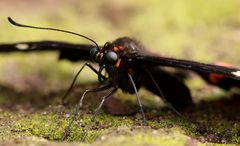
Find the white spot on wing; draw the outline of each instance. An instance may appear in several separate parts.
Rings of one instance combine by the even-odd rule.
[[[15,47],[20,50],[24,50],[29,49],[29,45],[27,44],[16,44],[16,46]]]
[[[240,77],[240,71],[234,71],[236,72],[230,72],[234,75]]]

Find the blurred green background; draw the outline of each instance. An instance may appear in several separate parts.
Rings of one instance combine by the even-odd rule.
[[[45,31],[14,27],[8,23],[7,18],[9,15],[18,22],[32,25],[59,28],[72,31],[83,34],[95,40],[101,45],[108,41],[112,41],[119,37],[126,36],[132,37],[138,40],[150,51],[171,57],[199,61],[208,63],[217,62],[224,62],[240,67],[240,0],[154,0],[84,0],[1,0],[0,3],[0,43],[5,43],[27,41],[49,40],[62,41],[77,43],[90,43],[82,38],[67,34],[49,31]],[[27,54],[16,53],[14,54],[0,54],[0,84],[4,86],[10,86],[19,91],[29,91],[33,90],[43,93],[54,90],[66,90],[70,83],[72,78],[83,63],[71,63],[67,61],[57,62],[57,54],[53,53],[39,53]],[[97,77],[86,70],[80,76],[79,82],[84,83],[95,82]],[[190,88],[203,88],[207,85],[202,86],[203,82],[189,82]],[[201,118],[202,113],[196,113],[197,117]],[[239,138],[235,140],[228,141],[239,143]],[[173,141],[173,146],[179,141]],[[5,98],[2,94],[0,101]],[[205,94],[199,96],[209,97]],[[181,135],[186,141],[185,135]],[[182,139],[178,140],[184,143]],[[237,132],[234,131],[235,137]]]
[[[18,1],[10,0],[2,0],[0,5],[1,23],[1,42],[10,42],[32,40],[39,40],[46,39],[61,40],[80,43],[85,41],[81,38],[61,33],[31,30],[11,27],[5,17],[10,16],[21,22],[34,25],[45,26],[49,26],[59,28],[66,29],[85,34],[102,44],[106,42],[122,36],[128,36],[136,38],[143,43],[146,47],[159,53],[170,55],[176,55],[185,58],[207,61],[213,61],[216,59],[220,59],[224,61],[231,60],[232,63],[239,63],[238,57],[234,57],[239,51],[239,35],[240,17],[239,8],[240,2],[237,0],[211,0],[213,1],[197,0],[193,1],[189,0],[176,1],[172,0],[167,1],[159,0],[140,1],[126,0],[106,0],[98,1],[90,0],[86,1],[80,0],[59,1],[55,0],[44,0],[38,1],[24,0]]]
[[[66,1],[54,0],[42,0],[38,1],[26,0],[1,0],[0,9],[0,43],[26,41],[49,40],[55,40],[79,43],[89,43],[84,39],[66,34],[55,32],[20,28],[14,27],[8,23],[7,18],[9,16],[22,23],[40,26],[45,26],[59,28],[74,31],[88,36],[95,40],[100,44],[104,44],[107,41],[112,41],[118,37],[129,36],[137,39],[151,51],[171,57],[189,59],[208,63],[219,61],[239,66],[240,61],[239,57],[240,51],[240,12],[239,8],[240,4],[240,0],[213,0],[209,1],[205,0],[180,0],[182,1],[170,0],[166,1],[162,0],[151,0],[147,1],[141,0],[137,1],[131,0],[103,0],[99,1],[91,0],[70,0]],[[6,61],[18,63],[24,62],[23,67],[31,68],[30,73],[35,69],[38,73],[40,68],[42,63],[50,67],[45,66],[42,70],[47,70],[51,77],[59,78],[56,72],[62,72],[66,74],[74,74],[78,68],[68,64],[54,64],[54,55],[27,55],[18,59],[19,55],[5,57],[5,55],[1,57],[1,61]],[[2,73],[1,76],[6,78],[6,74]],[[6,71],[12,69],[2,69]],[[65,80],[60,81],[65,83]],[[65,66],[63,68],[58,66]],[[53,62],[53,64],[48,63]]]

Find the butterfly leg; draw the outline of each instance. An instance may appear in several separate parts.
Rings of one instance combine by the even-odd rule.
[[[84,130],[84,134],[81,140],[82,143],[85,139],[87,135],[87,133],[92,124],[92,123],[95,119],[96,117],[99,113],[99,112],[103,105],[106,99],[111,96],[116,92],[118,88],[115,88],[112,90],[106,95],[102,98],[102,100],[97,108],[94,113],[89,124],[88,124],[86,129]]]
[[[172,104],[168,102],[164,95],[162,91],[158,85],[156,81],[152,75],[148,70],[146,67],[145,70],[148,74],[150,78],[151,78],[159,93],[161,97],[164,102],[165,103],[166,103],[168,107],[172,109],[175,113],[181,117],[183,117],[172,105]]]
[[[78,77],[81,72],[86,66],[90,68],[90,69],[104,80],[106,80],[106,77],[100,74],[100,76],[97,70],[90,64],[89,63],[85,63],[79,70],[75,76],[70,86],[62,98],[62,104],[65,105],[66,104],[65,101],[69,94],[71,90],[72,90],[75,83]]]
[[[137,90],[136,86],[131,75],[129,73],[128,76],[131,82],[134,89],[137,100],[140,108],[140,111],[142,115],[142,116],[143,121],[146,125],[147,121],[145,117],[144,110],[143,112],[143,107],[141,102],[140,97]]]
[[[84,92],[81,97],[77,105],[76,104],[76,109],[72,118],[68,126],[65,128],[63,138],[62,136],[62,141],[66,138],[69,132],[70,127],[72,123],[76,120],[76,118],[79,113],[80,108],[82,107],[82,103],[84,98],[87,93],[94,92],[98,92],[106,90],[112,87],[112,85],[111,84],[107,82],[106,84],[99,87],[93,89],[89,89]]]
[[[193,104],[191,96],[190,91],[187,86],[183,83],[183,81],[173,74],[164,70],[159,67],[154,67],[150,68],[145,68],[146,76],[142,83],[144,87],[155,94],[159,95],[168,106],[177,113],[175,109],[174,108],[178,109],[178,110],[186,108],[192,105]]]

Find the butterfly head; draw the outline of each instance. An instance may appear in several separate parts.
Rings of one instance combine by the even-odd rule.
[[[90,59],[100,64],[101,65],[103,65],[107,67],[116,66],[118,62],[119,58],[119,57],[116,51],[114,51],[114,45],[108,42],[100,49],[100,50],[96,48],[92,48],[90,51]]]

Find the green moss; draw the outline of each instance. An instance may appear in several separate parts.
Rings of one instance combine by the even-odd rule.
[[[63,134],[64,129],[69,123],[71,119],[69,118],[65,118],[55,113],[47,113],[43,114],[39,113],[37,114],[31,114],[26,116],[22,116],[17,122],[16,120],[12,126],[11,124],[11,130],[13,134],[16,133],[23,136],[36,136],[45,138],[51,140],[60,140]],[[88,132],[86,139],[86,142],[92,142],[96,140],[105,130],[103,129],[124,126],[130,126],[132,121],[129,119],[124,119],[120,117],[115,117],[108,115],[104,115],[97,117],[95,121],[92,124],[92,126]],[[75,122],[75,123],[71,125],[70,130],[70,134],[67,139],[69,141],[78,141],[82,138],[84,133],[83,130],[90,123],[92,115],[84,115],[84,119],[82,119],[78,118]]]
[[[139,145],[143,145],[147,144],[152,145],[158,145],[159,143],[169,145],[173,145],[178,144],[183,145],[189,141],[189,137],[185,135],[197,138],[202,137],[207,137],[208,134],[215,133],[223,134],[230,136],[228,140],[234,143],[239,143],[239,138],[237,135],[237,129],[228,129],[232,126],[231,123],[220,121],[218,122],[222,124],[215,124],[210,122],[206,119],[202,119],[200,122],[206,125],[210,130],[205,133],[200,133],[197,130],[197,125],[168,113],[169,114],[164,114],[160,117],[161,121],[155,120],[149,120],[147,124],[151,127],[145,127],[140,126],[136,120],[134,120],[134,116],[125,118],[119,117],[103,114],[99,115],[94,122],[93,122],[85,140],[85,142],[95,142],[95,144],[110,145],[114,143],[114,142],[119,145],[123,144],[130,145],[134,143]],[[12,138],[20,136],[26,137],[33,136],[41,137],[50,140],[55,140],[59,141],[63,134],[64,129],[69,122],[69,118],[64,117],[65,114],[60,114],[55,111],[55,112],[28,114],[19,114],[17,117],[12,113],[7,112],[1,115],[7,122],[8,120],[13,121],[7,125],[5,128],[1,127],[1,137],[5,139],[7,137],[12,137]],[[69,135],[66,140],[69,141],[80,141],[84,133],[83,128],[89,124],[92,115],[86,114],[83,119],[78,118],[75,123],[71,126]],[[227,128],[228,130],[229,133],[225,133]],[[148,115],[155,113],[147,113]],[[8,133],[8,136],[5,134]]]

